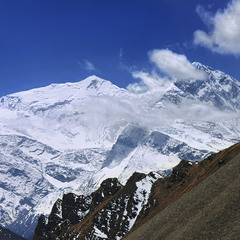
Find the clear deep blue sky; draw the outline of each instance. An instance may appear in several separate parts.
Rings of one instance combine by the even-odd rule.
[[[228,1],[224,0],[122,0],[38,0],[0,0],[0,96],[19,91],[47,85],[54,82],[58,83],[72,81],[78,81],[94,74],[109,80],[121,87],[125,87],[134,80],[127,69],[146,69],[150,67],[148,56],[148,50],[167,48],[176,53],[183,54],[192,62],[197,61],[225,72],[240,80],[239,58],[229,55],[223,55],[212,52],[206,48],[193,45],[193,32],[199,29],[208,30],[196,12],[196,7],[200,4],[214,13],[219,9],[226,7]]]

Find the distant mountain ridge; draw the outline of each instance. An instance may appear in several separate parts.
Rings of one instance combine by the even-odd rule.
[[[53,203],[64,194],[71,193],[89,195],[100,186],[101,182],[108,178],[118,178],[121,184],[125,184],[128,178],[136,171],[147,174],[152,171],[164,176],[169,174],[172,168],[179,163],[181,159],[200,161],[213,152],[216,152],[239,141],[240,137],[239,115],[240,85],[238,81],[225,74],[198,63],[196,67],[200,68],[208,74],[208,79],[204,82],[194,79],[188,82],[175,82],[168,88],[142,94],[134,94],[125,89],[119,88],[110,82],[94,76],[75,83],[55,84],[45,87],[8,95],[0,98],[0,207],[1,217],[0,224],[27,238],[31,238],[39,215],[44,214],[49,214]]]

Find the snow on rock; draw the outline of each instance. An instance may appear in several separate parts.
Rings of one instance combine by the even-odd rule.
[[[94,216],[94,229],[96,227],[109,237],[109,239],[120,239],[128,232],[129,232],[135,223],[141,211],[145,208],[147,208],[148,201],[151,191],[153,183],[162,176],[160,174],[154,173],[147,175],[140,174],[138,173],[134,173],[123,188],[118,193],[115,197]],[[91,237],[87,237],[87,239],[91,239]]]
[[[94,231],[93,235],[97,237],[100,237],[102,239],[108,239],[108,236],[102,232],[96,227],[94,225]]]
[[[154,177],[150,176],[145,176],[147,177],[143,179],[136,183],[137,190],[136,191],[133,198],[136,203],[137,201],[137,205],[134,206],[134,210],[131,211],[135,211],[135,216],[132,218],[129,217],[129,222],[128,231],[130,231],[134,224],[139,214],[143,208],[143,207],[147,205],[150,193],[151,193],[151,189],[153,184],[160,176],[155,173]]]

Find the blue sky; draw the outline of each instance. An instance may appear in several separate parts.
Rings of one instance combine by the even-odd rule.
[[[108,80],[121,87],[125,87],[129,84],[138,81],[131,76],[134,71],[152,71],[154,63],[149,60],[149,52],[155,49],[167,49],[175,54],[185,55],[190,62],[197,61],[223,71],[240,80],[239,56],[240,32],[239,28],[235,29],[231,21],[229,25],[237,34],[228,41],[233,40],[232,47],[224,47],[227,41],[221,31],[229,28],[216,25],[216,21],[225,23],[224,18],[232,14],[234,19],[236,13],[232,10],[239,1],[211,0],[107,0],[0,0],[0,79],[1,83],[0,96],[15,92],[48,85],[49,83],[73,82],[81,80],[93,74]]]

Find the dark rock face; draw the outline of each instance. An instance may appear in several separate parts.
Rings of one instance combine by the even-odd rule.
[[[94,205],[98,205],[102,203],[105,199],[116,194],[121,188],[121,184],[119,182],[117,178],[113,178],[111,179],[107,179],[104,181],[102,183],[99,189],[92,194],[91,196],[93,200]]]
[[[128,233],[131,227],[131,221],[134,221],[138,214],[139,209],[137,207],[140,201],[136,196],[136,183],[142,180],[147,175],[139,173],[134,173],[123,188],[111,199],[106,203],[106,205],[101,208],[101,210],[96,212],[93,216],[93,224],[95,229],[97,228],[107,236],[107,239],[114,239],[121,238],[127,233]],[[89,229],[89,230],[85,236],[86,239],[93,239],[94,235],[93,231]],[[101,239],[100,237],[96,239]]]
[[[0,226],[0,239],[3,240],[24,240],[26,239],[16,234],[11,231]]]
[[[38,220],[38,224],[35,230],[35,235],[34,239],[56,239],[56,237],[71,226],[81,221],[83,217],[87,214],[90,208],[91,201],[92,201],[91,197],[78,196],[72,193],[64,195],[62,201],[60,198],[56,201],[48,218],[42,215]]]
[[[35,230],[35,234],[39,236],[43,236],[46,235],[47,229],[47,218],[43,215],[41,215],[38,220],[38,222],[37,226]]]
[[[82,221],[89,212],[90,210],[92,211],[99,205],[109,197],[115,194],[121,189],[121,185],[116,178],[108,179],[103,182],[98,190],[91,195],[86,197],[82,195],[78,196],[72,193],[64,194],[63,199],[59,199],[56,201],[48,218],[42,215],[38,220],[38,224],[35,230],[35,235],[33,239],[39,239],[54,240],[60,235],[68,230],[72,226]]]

